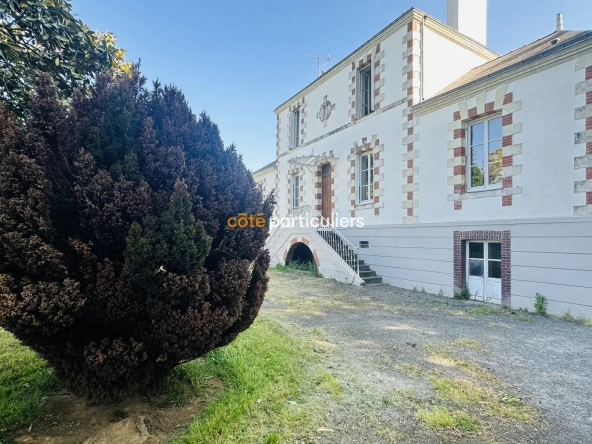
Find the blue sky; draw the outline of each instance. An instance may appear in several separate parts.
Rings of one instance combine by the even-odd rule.
[[[275,108],[317,77],[317,62],[300,54],[326,55],[330,53],[334,63],[340,60],[412,6],[446,22],[446,0],[325,0],[300,0],[296,2],[259,0],[249,2],[234,0],[197,1],[193,0],[143,1],[101,0],[73,0],[73,12],[93,29],[113,32],[117,37],[119,45],[127,50],[127,59],[135,61],[141,58],[143,74],[151,81],[158,78],[162,83],[173,83],[182,88],[195,114],[205,110],[219,126],[225,144],[235,143],[248,168],[255,170],[275,159]],[[566,30],[592,29],[592,10],[590,0],[488,0],[488,47],[499,53],[505,53],[554,31],[557,12],[563,12]]]

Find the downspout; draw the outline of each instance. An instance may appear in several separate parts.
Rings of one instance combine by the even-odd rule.
[[[420,33],[420,102],[424,101],[424,36],[424,32],[427,15],[424,15],[422,19]]]

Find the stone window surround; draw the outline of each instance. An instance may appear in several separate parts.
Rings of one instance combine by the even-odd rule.
[[[307,114],[306,110],[307,104],[304,95],[301,100],[292,105],[288,107],[288,111],[289,115],[296,111],[300,111],[300,142],[298,147],[292,147],[291,144],[290,139],[292,135],[291,120],[292,119],[288,118],[287,131],[287,142],[288,150],[297,149],[305,143],[306,135],[306,118]],[[278,117],[278,126],[279,124],[279,115]],[[279,138],[279,131],[278,133],[278,140]],[[279,155],[279,149],[278,152]]]
[[[380,158],[380,154],[384,149],[376,135],[373,135],[369,143],[365,137],[360,145],[355,141],[348,157],[349,167],[348,171],[350,179],[348,183],[350,190],[349,196],[350,200],[350,216],[355,219],[356,210],[364,210],[373,209],[375,217],[380,215],[380,208],[384,208],[384,201],[381,203],[381,196],[384,196],[384,174],[381,174],[381,168],[384,164],[384,160]],[[359,155],[371,153],[373,153],[374,171],[374,202],[359,204],[357,201],[357,182],[356,178],[359,159]]]
[[[584,195],[583,204],[574,206],[573,211],[574,216],[592,216],[592,52],[582,56],[577,59],[575,68],[577,75],[585,79],[575,84],[575,95],[577,99],[580,95],[585,95],[585,105],[575,109],[575,121],[583,120],[584,124],[584,131],[577,132],[574,137],[574,143],[577,149],[583,145],[585,148],[584,155],[580,155],[574,158],[574,170],[584,170],[584,179],[575,181],[574,184],[574,193],[581,193]],[[582,153],[581,149],[577,154]]]
[[[305,191],[305,178],[303,168],[302,166],[291,166],[288,171],[288,173],[286,176],[286,184],[287,206],[289,212],[292,208],[292,200],[291,192],[292,186],[291,177],[298,175],[299,177],[299,207],[304,203]]]
[[[356,100],[357,82],[357,73],[359,69],[372,63],[372,88],[374,89],[373,100],[373,111],[379,110],[385,97],[385,93],[381,93],[381,89],[384,85],[385,81],[384,76],[380,76],[385,69],[385,64],[381,62],[385,54],[384,50],[381,50],[381,45],[379,42],[374,49],[369,51],[359,59],[358,63],[352,61],[352,68],[349,75],[351,82],[349,85],[350,96],[348,101],[351,107],[348,112],[351,122],[354,122],[368,116],[359,118],[357,114]]]
[[[457,293],[467,286],[466,263],[466,241],[500,241],[502,245],[502,254],[501,265],[502,269],[501,288],[501,301],[502,305],[511,306],[511,231],[494,231],[476,230],[474,231],[454,231],[453,238],[453,254],[454,276],[454,292]]]
[[[453,187],[453,194],[448,195],[448,201],[454,202],[454,210],[462,210],[462,200],[484,197],[502,196],[502,207],[511,206],[513,202],[513,195],[522,194],[522,188],[514,185],[514,177],[522,174],[522,165],[515,162],[515,156],[522,154],[522,144],[515,144],[514,136],[522,132],[522,124],[514,120],[514,113],[522,110],[522,101],[514,101],[513,93],[506,93],[507,85],[503,85],[495,90],[495,101],[486,103],[486,92],[484,91],[473,97],[458,101],[458,111],[453,112],[452,121],[448,125],[448,131],[452,138],[448,143],[448,149],[452,151],[453,157],[448,159],[447,167],[452,170],[453,175],[448,177],[447,184]],[[467,157],[467,128],[472,122],[496,114],[502,114],[502,172],[503,176],[501,189],[494,189],[474,191],[467,191],[467,176],[466,171]],[[468,104],[469,99],[474,99],[476,106],[469,109]]]
[[[324,152],[317,161],[313,179],[315,191],[314,198],[315,203],[314,207],[318,212],[322,212],[322,168],[326,165],[331,165],[331,212],[333,213],[337,205],[338,199],[338,184],[337,177],[338,173],[337,164],[338,160],[332,153],[328,157]]]

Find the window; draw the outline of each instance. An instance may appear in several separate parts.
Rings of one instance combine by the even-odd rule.
[[[292,208],[298,208],[299,206],[299,187],[300,189],[299,182],[299,176],[295,175],[291,177],[291,194],[292,198],[291,202],[292,204]]]
[[[359,184],[358,199],[359,203],[373,201],[374,197],[374,178],[373,157],[373,153],[368,153],[370,154],[361,155],[359,159]]]
[[[500,187],[502,182],[502,117],[496,118],[475,123],[469,126],[469,143],[468,156],[470,168],[468,172],[468,181],[470,190],[475,190]]]
[[[291,119],[291,125],[290,144],[290,148],[295,148],[299,146],[300,136],[300,111],[299,110],[292,112]]]
[[[358,90],[358,118],[360,118],[369,115],[372,111],[371,103],[372,99],[372,73],[371,64],[358,70],[358,82],[357,86]]]
[[[497,242],[469,242],[468,251],[468,273],[470,277],[479,277],[486,278],[501,279],[501,243]]]

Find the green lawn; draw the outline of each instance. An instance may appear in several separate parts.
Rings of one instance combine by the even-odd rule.
[[[9,333],[0,328],[0,435],[6,430],[27,423],[36,417],[39,413],[43,397],[60,389],[63,385],[54,377],[53,372],[43,360],[38,357],[36,353],[23,346]]]
[[[307,374],[315,360],[309,345],[296,339],[290,338],[278,324],[259,317],[250,329],[240,335],[238,339],[228,346],[214,351],[202,358],[179,366],[157,392],[147,394],[152,401],[162,403],[163,399],[170,405],[181,405],[189,398],[203,395],[209,378],[217,378],[223,387],[210,397],[202,410],[197,413],[193,420],[173,442],[177,443],[282,442],[306,433],[314,421],[310,408],[305,409],[296,402],[303,384],[310,384]],[[61,385],[45,362],[33,352],[19,344],[10,333],[0,330],[0,429],[10,430],[20,425],[27,424],[39,414],[42,397],[60,389]]]

